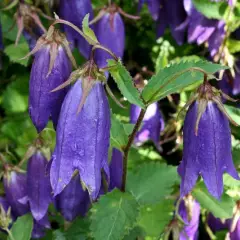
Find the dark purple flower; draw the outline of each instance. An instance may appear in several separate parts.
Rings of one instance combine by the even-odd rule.
[[[50,65],[52,63],[50,59],[51,53],[50,46],[46,45],[38,51],[36,52],[34,61],[31,70],[29,98],[29,110],[30,116],[38,132],[40,132],[44,129],[48,122],[50,115],[52,118],[53,122],[56,128],[59,113],[61,108],[61,103],[62,103],[67,92],[67,89],[62,89],[55,92],[50,92],[55,88],[62,84],[63,82],[67,80],[71,72],[71,64],[67,54],[66,55],[65,49],[60,44],[55,50],[57,55],[53,66],[49,75],[49,71]]]
[[[69,21],[76,26],[80,28],[82,28],[82,22],[86,14],[90,14],[90,20],[92,20],[93,16],[93,12],[90,0],[62,0],[60,1],[59,10],[59,14],[62,19]],[[90,52],[90,46],[86,40],[77,32],[75,30],[68,26],[64,25],[63,27],[66,34],[69,42],[74,46],[78,47],[78,48],[81,53],[85,58],[89,58]]]
[[[36,44],[38,39],[43,35],[43,31],[40,28],[36,27],[32,29],[31,30],[30,32],[26,30],[23,31],[23,35],[29,46],[30,51],[32,51],[34,48]]]
[[[180,234],[179,240],[197,240],[198,238],[199,216],[200,218],[200,207],[199,203],[195,200],[191,199],[187,198],[189,199],[183,200],[181,202],[179,208],[179,214],[185,223],[186,224],[183,228]]]
[[[181,185],[181,195],[182,197],[189,193],[195,184],[200,174],[202,176],[209,192],[216,198],[220,198],[223,191],[223,173],[226,172],[230,174],[233,178],[239,179],[238,174],[235,168],[232,160],[231,145],[231,133],[228,119],[220,110],[215,102],[211,101],[204,101],[205,106],[200,105],[200,100],[196,100],[189,108],[184,122],[183,135],[183,142],[184,146],[183,151],[183,158],[178,170],[179,174],[182,178]],[[199,110],[201,114],[199,117]]]
[[[223,220],[219,218],[214,217],[214,215],[210,213],[209,212],[207,219],[207,223],[210,228],[212,231],[214,233],[221,230],[226,229],[230,226],[230,219],[226,220]]]
[[[183,3],[182,1],[176,0],[170,0],[172,1],[166,0],[159,0],[160,4],[160,9],[158,21],[158,25],[157,36],[160,37],[164,34],[165,30],[165,28],[169,25],[172,34],[174,38],[179,45],[181,45],[184,41],[185,30],[184,30],[178,27],[184,22],[184,21],[186,17],[186,14],[184,10]]]
[[[11,207],[11,211],[13,215],[17,217],[26,214],[29,210],[29,205],[25,203],[21,203],[23,198],[26,198],[27,194],[26,175],[22,173],[18,173],[14,171],[11,171],[8,176],[5,176],[3,181],[4,183],[4,188],[6,196],[6,199]]]
[[[113,148],[112,155],[112,157],[110,165],[110,178],[109,191],[111,191],[115,188],[116,188],[120,189],[121,187],[122,182],[123,164],[123,155],[121,151],[115,148]]]
[[[40,220],[46,215],[50,202],[52,201],[51,192],[50,178],[46,174],[46,167],[48,162],[45,158],[40,151],[38,151],[30,158],[28,162],[27,173],[27,193],[28,199],[30,206],[31,212],[35,220],[39,221]]]
[[[151,14],[152,18],[156,21],[158,18],[160,10],[160,4],[161,0],[139,0],[138,8],[139,12],[143,6],[144,3],[146,3],[148,7],[149,11]]]
[[[158,103],[153,103],[148,107],[144,118],[142,127],[138,133],[135,139],[135,143],[137,144],[141,144],[148,140],[152,140],[158,149],[159,148],[160,148],[159,144],[160,138],[160,133],[164,128],[164,123],[162,115],[158,107]],[[135,105],[131,105],[130,114],[130,123],[135,124],[137,120],[141,110],[141,108]]]
[[[81,184],[79,174],[72,178],[70,182],[63,190],[60,194],[55,197],[55,205],[58,211],[62,212],[61,213],[67,221],[73,221],[77,216],[82,215],[80,216],[85,216],[90,204],[90,200],[89,195],[87,190],[84,191]]]
[[[34,224],[32,234],[32,238],[36,239],[41,238],[43,238],[45,235],[45,231],[46,229],[50,229],[51,227],[50,223],[46,214],[41,220],[37,221],[34,218]]]
[[[108,48],[118,57],[122,58],[124,53],[125,37],[125,30],[123,21],[119,13],[117,12],[106,12],[98,22],[97,22],[95,30],[96,30],[96,35],[101,45]],[[95,53],[95,60],[99,68],[105,67],[107,64],[107,59],[110,59],[111,57],[108,53],[100,49],[97,49]]]
[[[81,180],[88,190],[92,199],[96,199],[100,190],[101,182],[101,171],[103,168],[108,178],[109,175],[108,160],[108,152],[110,133],[110,111],[107,97],[102,83],[98,81],[94,82],[92,88],[89,93],[83,106],[80,113],[77,113],[79,108],[79,103],[82,98],[84,98],[84,88],[87,84],[91,84],[90,81],[96,81],[86,78],[88,79],[79,80],[74,84],[68,93],[63,103],[59,119],[57,130],[55,154],[52,164],[50,174],[53,191],[55,196],[62,192],[62,191],[69,183],[75,170],[78,170],[81,178]]]

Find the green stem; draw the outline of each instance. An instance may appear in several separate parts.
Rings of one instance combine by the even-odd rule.
[[[123,165],[122,183],[121,189],[123,193],[124,191],[125,193],[126,185],[127,171],[128,157],[129,151],[137,133],[140,127],[143,120],[144,116],[146,112],[146,109],[141,109],[141,111],[133,130],[130,136],[129,137],[128,142],[125,148],[124,148]]]
[[[15,239],[12,234],[10,230],[7,228],[5,229],[4,229],[8,234],[10,239],[12,240],[16,240]]]

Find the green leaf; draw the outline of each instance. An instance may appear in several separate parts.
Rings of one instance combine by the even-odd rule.
[[[90,228],[93,236],[95,240],[121,240],[134,226],[136,222],[139,212],[138,208],[138,204],[132,195],[126,192],[124,193],[116,189],[115,190],[101,197],[98,203],[94,204],[92,211],[91,220],[92,220]]]
[[[228,195],[224,193],[221,198],[221,200],[218,200],[211,196],[208,192],[203,182],[199,182],[201,183],[197,184],[192,193],[199,203],[200,203],[201,207],[205,208],[211,212],[215,217],[220,218],[231,218],[234,205],[235,205],[234,201]]]
[[[137,172],[131,172],[129,171],[128,175],[127,184],[127,188],[135,197],[140,203],[148,204],[152,203],[153,204],[158,202],[164,199],[167,195],[171,194],[173,185],[179,180],[176,167],[166,165],[166,164],[155,163],[151,162],[151,163],[142,164]]]
[[[137,89],[133,84],[133,81],[130,75],[130,74],[122,64],[120,60],[117,62],[114,60],[108,60],[108,63],[109,71],[111,75],[115,81],[117,83],[118,87],[123,95],[130,103],[140,106],[141,108],[145,108],[145,106],[140,97],[140,93]]]
[[[28,91],[25,90],[28,89],[29,76],[27,75],[25,76],[21,76],[20,78],[8,85],[2,96],[2,105],[7,113],[17,113],[24,112],[27,110],[28,106]]]
[[[84,34],[89,38],[87,40],[90,44],[95,45],[97,43],[98,43],[97,37],[96,36],[94,32],[89,26],[89,14],[90,13],[86,14],[83,20],[82,25],[83,30]]]
[[[232,106],[226,105],[224,105],[225,108],[231,118],[239,125],[240,125],[240,109]]]
[[[203,61],[199,61],[195,62],[193,61],[191,62],[186,62],[174,63],[165,68],[161,69],[151,78],[146,86],[143,91],[142,94],[143,99],[149,104],[157,101],[165,97],[170,94],[180,91],[184,88],[197,82],[198,81],[203,79],[203,73],[195,70],[191,70],[191,68],[200,68],[207,72],[207,73],[212,74],[220,70],[228,68],[217,64],[212,64],[211,62]]]
[[[208,18],[210,18],[222,20],[226,15],[227,9],[228,9],[228,5],[226,2],[222,1],[216,2],[208,0],[193,0],[193,3],[197,10],[207,17]]]
[[[174,205],[174,201],[170,200],[165,200],[155,205],[151,205],[145,206],[140,209],[140,217],[138,223],[138,225],[142,227],[144,229],[147,236],[156,237],[158,237],[163,231],[166,226],[171,220],[173,217]]]
[[[30,213],[20,217],[18,217],[16,222],[15,222],[10,230],[15,240],[30,240],[33,227],[33,219]],[[11,240],[9,236],[8,239],[9,240]]]
[[[21,65],[26,66],[28,65],[28,58],[23,60],[18,60],[20,59],[27,55],[29,52],[29,48],[27,43],[20,43],[16,46],[15,44],[11,44],[6,47],[4,51],[6,55],[10,58],[10,61],[21,64]]]
[[[111,119],[111,129],[110,133],[111,143],[112,146],[118,148],[120,150],[122,150],[125,145],[127,144],[128,140],[128,135],[126,133],[124,126],[124,124],[119,121],[114,114],[112,114]]]
[[[227,48],[228,48],[230,53],[234,54],[235,53],[240,52],[240,42],[239,40],[231,39],[227,39],[227,43],[225,44],[227,44]]]
[[[55,240],[67,240],[67,239],[64,234],[64,233],[59,230],[55,230],[54,232],[53,230],[53,234],[52,239]]]

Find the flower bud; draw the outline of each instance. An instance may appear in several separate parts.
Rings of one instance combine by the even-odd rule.
[[[117,11],[114,7],[109,9],[108,10],[96,24],[95,31],[96,29],[96,34],[97,38],[101,45],[108,48],[118,57],[122,58],[124,53],[125,37],[125,30],[123,21],[120,15]],[[111,57],[108,53],[100,49],[97,49],[95,53],[95,60],[99,68],[106,67],[107,65],[107,59],[110,59]]]
[[[179,174],[182,178],[181,185],[181,195],[182,197],[189,193],[195,184],[200,174],[201,175],[210,194],[217,198],[220,198],[223,191],[223,173],[226,172],[236,179],[239,179],[238,174],[233,163],[231,149],[231,132],[228,119],[228,116],[221,102],[220,97],[215,94],[210,84],[205,83],[199,87],[199,94],[198,99],[191,104],[187,112],[184,123],[183,134],[183,156],[182,161],[178,169]]]
[[[21,203],[22,199],[26,198],[27,194],[26,175],[22,173],[18,173],[14,171],[11,171],[8,176],[4,176],[3,182],[4,184],[4,188],[6,196],[6,199],[11,207],[12,214],[17,217],[26,214],[29,210],[29,205],[25,203]]]
[[[30,158],[28,162],[27,173],[27,194],[31,212],[35,220],[39,221],[40,220],[46,215],[48,208],[49,205],[52,200],[51,195],[51,188],[49,176],[46,175],[46,167],[48,163],[48,162],[42,154],[38,151]]]
[[[154,103],[149,106],[148,107],[145,115],[143,120],[143,124],[141,128],[137,134],[135,140],[136,145],[140,145],[145,142],[149,140],[152,140],[157,148],[160,149],[160,144],[159,146],[160,138],[160,133],[164,128],[164,123],[162,115],[158,107],[158,103]],[[130,114],[130,121],[133,125],[134,124],[136,123],[140,113],[141,109],[141,108],[135,105],[131,105]]]
[[[76,26],[80,28],[82,28],[82,22],[86,14],[90,14],[90,21],[93,17],[93,12],[90,0],[80,0],[82,1],[76,0],[62,0],[60,1],[59,10],[59,16],[63,19],[69,21]],[[64,25],[63,28],[65,33],[66,33],[68,41],[74,46],[78,47],[78,48],[81,53],[85,58],[89,58],[90,52],[90,46],[88,42],[80,35],[75,30],[68,26]]]
[[[53,123],[56,129],[58,117],[61,107],[62,102],[67,92],[67,89],[62,89],[56,92],[50,92],[55,88],[60,85],[67,80],[71,72],[71,66],[70,59],[72,59],[70,52],[70,50],[67,45],[65,37],[60,33],[57,30],[53,29],[51,33],[50,31],[38,40],[36,47],[33,49],[32,53],[35,53],[35,58],[32,66],[30,79],[29,106],[29,111],[32,121],[36,128],[39,133],[44,129],[48,122],[49,117],[51,116]]]
[[[123,156],[122,152],[115,148],[113,148],[112,155],[112,157],[110,165],[110,178],[109,191],[111,191],[115,188],[121,189],[122,180],[123,168]]]
[[[64,218],[68,221],[72,221],[78,216],[80,215],[84,217],[89,207],[90,203],[89,195],[87,191],[84,191],[80,181],[80,177],[79,174],[72,178],[70,182],[64,189],[60,194],[55,197],[55,205],[58,211],[60,211]]]
[[[110,111],[107,97],[102,83],[91,78],[83,78],[83,80],[78,80],[69,91],[64,101],[62,106],[57,129],[55,155],[51,166],[50,175],[52,188],[55,196],[60,193],[69,183],[75,170],[78,170],[81,178],[82,183],[86,186],[92,199],[96,199],[100,190],[101,182],[101,172],[103,168],[107,176],[109,176],[108,159],[108,153],[110,133]],[[82,105],[80,113],[78,113],[80,99],[85,99],[85,103]]]

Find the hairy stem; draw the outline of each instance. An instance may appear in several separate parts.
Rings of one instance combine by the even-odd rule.
[[[11,231],[7,228],[5,229],[4,230],[8,233],[10,240],[15,240],[15,238],[13,236]]]
[[[128,142],[125,148],[124,148],[123,165],[122,183],[121,189],[124,193],[125,191],[126,185],[127,171],[128,157],[129,151],[137,133],[140,127],[143,120],[144,116],[146,112],[146,109],[141,109],[141,111],[133,130],[130,136],[129,137]]]

